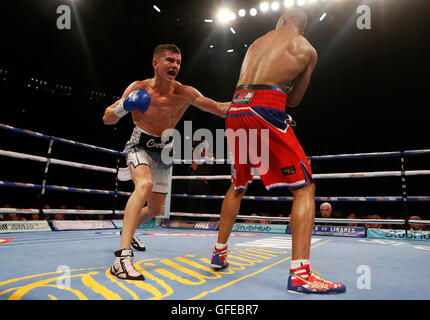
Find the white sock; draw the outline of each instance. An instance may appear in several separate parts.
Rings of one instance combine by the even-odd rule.
[[[290,269],[295,269],[304,265],[309,264],[310,264],[310,260],[306,259],[299,259],[297,260],[293,260],[291,261],[291,265]]]
[[[223,249],[228,245],[224,244],[216,243],[215,248],[218,249]]]

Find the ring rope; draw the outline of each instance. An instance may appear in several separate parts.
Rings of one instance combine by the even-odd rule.
[[[62,138],[55,137],[32,131],[18,128],[0,123],[0,129],[8,130],[46,139],[54,139],[54,141],[75,145],[77,146],[91,149],[111,153],[116,155],[120,154],[126,156],[126,153],[110,149],[79,142]],[[402,152],[394,151],[396,152],[378,152],[368,153],[346,154],[332,155],[310,156],[309,159],[314,160],[324,160],[346,158],[380,157],[395,156],[401,156]],[[404,155],[413,155],[430,154],[430,149],[418,149],[416,150],[408,150],[403,152]],[[228,159],[203,159],[198,161],[209,163],[229,163]],[[194,160],[182,160],[176,159],[172,161],[175,164],[191,164]]]
[[[320,223],[327,223],[348,224],[352,223],[361,224],[370,224],[374,223],[381,224],[392,224],[403,225],[406,221],[403,219],[352,219],[330,218],[315,218],[314,221]],[[282,221],[289,222],[291,218],[287,217],[280,217],[260,216],[238,215],[236,219],[247,220],[261,220]],[[170,214],[171,216],[186,217],[192,217],[215,218],[219,218],[221,215],[217,214],[193,213],[179,212],[171,212]],[[413,224],[430,225],[430,220],[409,220],[409,224]]]
[[[342,173],[320,174],[313,174],[313,179],[326,179],[349,178],[387,177],[394,177],[401,176],[401,172],[397,171],[379,171],[375,172],[364,172]],[[79,168],[103,172],[116,173],[116,169],[68,161],[51,158],[49,160],[52,164],[62,165]],[[5,150],[0,150],[0,155],[10,157],[43,162],[47,162],[48,158],[11,151]],[[179,176],[172,176],[172,179],[177,180],[230,180],[232,176],[228,175],[196,176]],[[430,175],[430,170],[410,170],[404,172],[408,176],[413,176]],[[255,176],[254,179],[260,179],[260,176]]]
[[[314,174],[314,179],[347,178],[385,177],[392,176],[401,176],[426,175],[430,175],[430,170],[420,170],[404,171],[400,172],[394,171],[366,172],[345,173],[323,174]],[[117,173],[116,169],[109,168],[37,156],[4,150],[0,150],[1,155],[50,163],[112,173]],[[0,128],[3,129],[50,140],[73,145],[85,148],[109,153],[117,155],[126,155],[126,153],[61,138],[51,136],[28,130],[16,128],[8,125],[0,124]],[[379,157],[400,156],[411,155],[426,154],[430,153],[430,149],[424,149],[420,150],[409,150],[401,152],[382,152],[334,155],[312,156],[308,158],[311,160],[323,160],[374,157]],[[0,185],[8,186],[57,190],[64,191],[115,195],[130,195],[131,193],[118,191],[98,190],[60,186],[49,186],[14,182],[0,181]],[[332,201],[402,201],[402,197],[318,197],[315,199],[329,199]],[[220,175],[216,176],[173,176],[171,180],[227,180],[231,179],[231,175]],[[248,196],[243,199],[257,200],[290,201],[289,197],[270,197]],[[230,161],[226,159],[201,159],[193,162],[208,163],[229,163]],[[419,196],[415,197],[407,197],[408,200],[415,201],[428,201],[429,196]],[[173,164],[183,164],[192,163],[192,160],[173,160]],[[421,224],[422,221],[415,222],[414,220],[403,220],[398,224],[411,223]],[[104,212],[114,213],[119,212],[114,210],[108,210]],[[208,196],[204,198],[218,198],[218,196]],[[40,209],[33,209],[36,213],[40,213]],[[246,219],[257,219],[253,215]],[[347,220],[336,219],[337,223]],[[356,223],[364,223],[362,218]],[[372,222],[381,223],[379,219]],[[393,220],[389,220],[389,224],[393,224]],[[258,175],[254,179],[261,179]],[[172,212],[172,215],[179,214]]]
[[[104,172],[112,173],[116,173],[116,169],[99,166],[93,165],[74,162],[56,159],[54,158],[49,158],[33,155],[4,150],[0,150],[0,155],[10,157],[41,162],[45,162],[50,161],[51,164],[55,164],[60,165],[85,169]]]
[[[313,220],[317,223],[356,224],[375,224],[402,225],[406,222],[402,219],[351,219],[329,218],[316,218]],[[69,209],[44,209],[44,213],[49,214],[85,214],[89,215],[96,214],[124,214],[124,211],[102,210]],[[276,217],[260,216],[238,215],[237,220],[259,220],[263,221],[265,220],[286,222],[290,222],[290,217]],[[0,208],[0,214],[16,213],[19,214],[30,214],[39,213],[39,209],[6,208]],[[187,213],[184,212],[171,212],[172,216],[188,217],[219,218],[220,214]],[[409,224],[430,225],[430,220],[409,220]]]
[[[318,179],[326,179],[349,178],[357,178],[380,177],[394,177],[401,176],[401,171],[377,171],[375,172],[364,172],[342,173],[320,174],[313,174],[311,178]],[[172,179],[177,180],[230,180],[232,176],[228,175],[223,175],[201,176],[172,176]],[[415,176],[430,175],[430,170],[410,170],[405,172],[407,176]],[[255,176],[254,179],[261,179],[260,176]]]
[[[328,201],[347,202],[354,201],[352,202],[369,201],[382,201],[401,202],[403,198],[402,196],[357,196],[353,197],[343,196],[338,196],[336,197],[315,197],[315,201]],[[280,196],[243,196],[242,199],[245,200],[270,201],[292,201],[294,197]],[[179,194],[172,194],[171,197],[182,198],[209,199],[223,199],[226,197],[222,195],[201,195]],[[409,201],[430,201],[430,196],[408,196],[407,199]]]
[[[126,155],[126,153],[125,153],[110,149],[96,146],[88,144],[62,138],[55,137],[32,131],[24,129],[22,129],[0,123],[0,129],[4,129],[10,131],[17,132],[36,137],[46,139],[52,139],[55,141],[73,145],[80,147],[109,153],[117,155],[119,154]]]
[[[118,191],[103,190],[91,189],[72,187],[53,185],[46,185],[45,188],[49,190],[62,191],[66,191],[78,193],[102,194],[107,195],[113,195],[130,196],[131,194],[130,192]],[[42,185],[38,184],[26,183],[13,182],[7,181],[0,181],[0,186],[15,187],[35,189],[41,189]]]
[[[98,210],[76,209],[43,209],[43,212],[47,214],[59,214],[57,213],[66,214],[86,214],[90,215],[95,214],[124,214],[124,211],[102,210]],[[0,214],[16,213],[17,214],[35,214],[39,213],[39,209],[32,209],[12,208],[0,208]]]
[[[385,201],[398,202],[402,201],[402,196],[388,196],[350,197],[342,197],[315,197],[315,201],[328,201],[349,202],[372,201]],[[132,192],[119,191],[101,190],[52,185],[47,185],[45,189],[59,191],[68,191],[78,193],[86,193],[110,195],[131,196]],[[278,201],[292,201],[294,197],[258,196],[243,196],[244,200]],[[24,183],[5,181],[0,181],[0,186],[14,187],[27,188],[40,189],[42,186],[38,184]],[[219,195],[201,195],[179,194],[171,194],[172,197],[181,198],[211,199],[224,199],[225,196]],[[407,201],[430,201],[430,196],[408,196]]]
[[[324,160],[345,159],[362,158],[385,157],[398,157],[402,156],[402,152],[398,151],[391,152],[379,152],[367,153],[345,154],[332,155],[310,156],[307,158],[310,160]],[[175,164],[192,164],[194,161],[198,164],[204,164],[202,163],[211,164],[229,164],[232,162],[228,159],[197,159],[193,160],[185,159],[174,159],[173,162]],[[418,149],[416,150],[410,150],[403,152],[403,155],[415,155],[430,154],[430,149]]]

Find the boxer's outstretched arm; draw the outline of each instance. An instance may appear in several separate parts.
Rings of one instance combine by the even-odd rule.
[[[304,70],[293,82],[293,88],[292,92],[288,95],[286,104],[290,107],[296,107],[302,100],[310,81],[311,76],[317,62],[318,58],[317,52],[312,48],[309,55],[309,62]]]
[[[140,82],[136,81],[132,83],[131,83],[124,92],[121,98],[122,99],[117,100],[116,102],[105,109],[105,112],[103,116],[103,123],[106,125],[113,125],[117,123],[118,123],[121,118],[116,116],[114,112],[115,107],[122,101],[127,97],[129,96],[129,94],[139,88],[140,88],[139,83]]]
[[[183,86],[181,89],[183,95],[187,98],[187,102],[192,105],[206,112],[208,112],[221,117],[225,118],[228,109],[230,105],[230,102],[223,102],[225,103],[217,102],[204,96],[196,89],[190,86]]]

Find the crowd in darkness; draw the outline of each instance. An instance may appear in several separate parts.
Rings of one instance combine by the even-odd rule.
[[[56,220],[88,220],[123,219],[123,214],[118,214],[114,215],[110,214],[83,214],[75,213],[71,214],[63,213],[54,213],[50,214],[46,213],[16,213],[13,212],[0,214],[0,221],[32,221],[45,220],[49,221]],[[382,219],[387,220],[391,220],[392,216],[386,216],[382,217],[377,214],[372,214],[359,216],[352,212],[346,215],[333,211],[330,203],[324,201],[315,214],[315,218],[342,219],[351,219],[358,220],[351,223],[345,224],[340,224],[352,227],[363,226],[367,228],[398,229],[402,229],[403,225],[397,226],[393,224],[371,223],[360,223],[360,219],[368,219],[377,220]],[[246,215],[250,218],[245,220],[239,220],[236,222],[255,224],[289,224],[282,218],[290,218],[290,213],[281,213],[274,215],[270,213],[252,213]],[[430,231],[430,226],[417,224],[409,224],[409,230]],[[335,222],[320,222],[316,220],[314,225],[340,225]],[[417,215],[409,216],[409,220],[423,220]],[[41,211],[51,209],[50,205],[44,205]],[[84,207],[76,206],[72,209],[85,211]],[[1,208],[11,208],[11,204],[4,204]],[[58,209],[71,209],[62,204]],[[210,218],[211,221],[217,222],[219,218]],[[281,219],[271,219],[272,218],[281,218]]]

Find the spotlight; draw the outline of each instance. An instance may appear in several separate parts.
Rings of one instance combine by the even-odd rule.
[[[271,5],[271,7],[273,11],[277,11],[279,8],[280,7],[279,2],[273,2]]]
[[[257,14],[257,9],[253,8],[251,8],[250,11],[249,10],[251,16],[256,16]]]
[[[269,4],[266,2],[262,2],[259,7],[261,11],[265,12],[266,11],[269,9]]]
[[[218,11],[217,17],[219,21],[219,22],[223,23],[227,23],[230,19],[230,12],[226,9],[220,9],[222,10]]]
[[[284,2],[284,6],[288,8],[292,7],[294,4],[294,0],[285,0]]]
[[[304,5],[306,1],[304,0],[297,0],[297,5],[302,6]]]
[[[241,17],[243,17],[247,14],[246,13],[245,9],[241,9],[238,11],[238,15]]]

